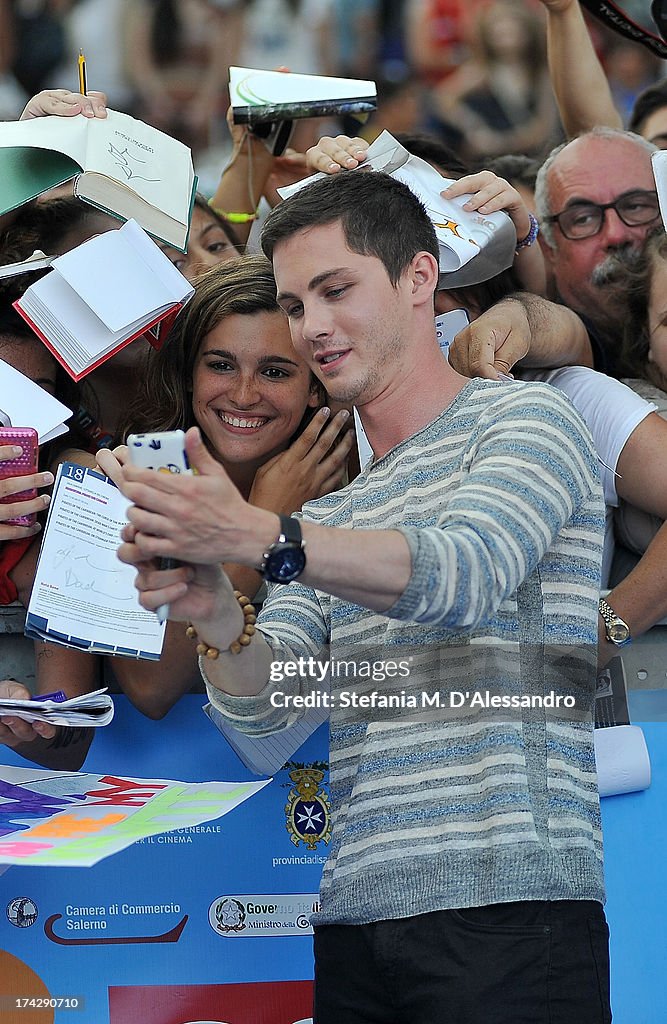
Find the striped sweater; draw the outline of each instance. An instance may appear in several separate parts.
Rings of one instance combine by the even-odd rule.
[[[410,653],[410,676],[383,682],[345,677],[332,679],[330,770],[333,836],[321,888],[321,911],[314,923],[362,923],[455,908],[529,899],[604,899],[601,830],[590,719],[569,718],[533,707],[495,713],[466,709],[423,713],[346,710],[336,705],[344,691],[442,692],[486,690],[542,695],[578,673],[578,708],[592,706],[604,513],[595,455],[585,426],[567,399],[549,385],[471,380],[437,419],[369,467],[345,489],[303,506],[303,518],[324,525],[358,529],[391,528],[403,532],[412,553],[412,577],[400,598],[384,616],[296,583],[272,588],[258,622],[278,661],[302,657],[383,661]],[[258,696],[235,698],[209,687],[210,700],[236,725],[258,736],[286,725],[286,711],[272,708],[271,693],[309,691],[315,683],[304,675],[268,684]]]

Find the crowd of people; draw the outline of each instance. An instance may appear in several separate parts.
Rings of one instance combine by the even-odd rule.
[[[330,777],[334,827],[315,930],[315,1021],[534,1021],[610,1021],[602,846],[591,721],[596,671],[667,614],[667,422],[667,249],[651,156],[667,138],[667,92],[649,61],[629,113],[620,110],[618,83],[609,80],[576,0],[383,3],[304,0],[172,4],[144,1],[106,5],[134,22],[126,109],[198,146],[220,113],[228,63],[382,78],[377,116],[355,136],[337,129],[298,149],[318,126],[306,124],[285,153],[275,157],[258,137],[227,119],[230,156],[212,196],[195,199],[187,253],[162,248],[196,289],[158,352],[140,338],[75,385],[11,306],[35,274],[0,280],[0,357],[75,409],[67,436],[41,451],[38,474],[0,481],[0,498],[36,486],[38,497],[0,506],[0,601],[28,603],[54,471],[63,459],[101,469],[132,502],[118,557],[135,566],[142,607],[170,608],[160,663],[105,657],[37,642],[36,692],[86,693],[110,678],[145,715],[159,719],[191,687],[205,688],[211,703],[237,727],[257,736],[287,726],[289,714],[275,703],[271,665],[307,658],[396,659],[411,652],[411,693],[494,683],[529,699],[530,714],[398,716],[336,710],[342,682],[332,681]],[[442,194],[482,217],[504,212],[517,238],[513,264],[466,287],[449,287],[432,221],[409,187],[385,173],[362,173],[371,139],[384,127],[443,176]],[[5,216],[0,224],[0,263],[20,262],[38,248],[59,255],[118,223],[60,190]],[[0,742],[49,767],[80,767],[92,733],[1,718]],[[124,443],[130,433],[183,428],[193,476],[159,475],[129,465]],[[104,117],[112,95],[45,88],[26,103],[22,116]],[[434,316],[461,307],[470,319],[444,356],[436,340]],[[578,714],[551,716],[536,699],[554,688],[578,693]],[[402,123],[392,99],[415,86],[426,101],[416,122]],[[96,2],[42,4],[52,23],[81,18]],[[360,466],[350,412],[356,407],[374,458]],[[280,690],[302,697],[314,683],[303,670],[280,679]],[[322,176],[282,202],[275,189],[318,171]],[[27,696],[25,681],[0,681],[3,696]],[[35,527],[10,525],[17,512],[38,512]]]
[[[560,128],[546,68],[545,8],[559,17],[570,4],[554,0],[30,0],[2,0],[0,7],[0,117],[16,117],[31,94],[58,86],[76,88],[76,57],[82,47],[88,60],[90,88],[104,88],[111,107],[133,114],[184,140],[203,158],[208,148],[223,144],[227,69],[230,65],[265,68],[285,65],[293,72],[371,79],[379,83],[379,115],[368,124],[368,137],[383,127],[407,131],[438,130],[470,160],[480,161],[509,152],[542,157],[559,138]],[[606,70],[605,86],[624,125],[632,126],[633,104],[638,94],[661,79],[660,61],[647,50],[616,35],[600,23],[588,20],[596,51]],[[629,14],[646,25],[646,11],[637,3]],[[300,144],[311,129],[304,126]]]

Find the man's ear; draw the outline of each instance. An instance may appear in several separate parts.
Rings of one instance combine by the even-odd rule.
[[[439,277],[439,264],[433,255],[426,251],[421,251],[415,255],[410,265],[409,270],[412,292],[417,304],[424,302],[431,302],[433,294],[437,286]]]

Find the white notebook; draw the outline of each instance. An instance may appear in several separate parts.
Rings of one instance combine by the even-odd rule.
[[[376,108],[376,87],[373,81],[277,72],[268,70],[233,67],[229,68],[230,78],[230,95],[234,123],[256,125],[279,119],[293,119],[348,114],[363,120]]]
[[[137,223],[130,220],[117,231],[113,230],[94,237],[52,262],[52,271],[30,286],[14,306],[74,379],[78,380],[132,341],[168,318],[170,323],[194,292],[193,287]],[[157,347],[160,332],[155,330],[147,338]]]

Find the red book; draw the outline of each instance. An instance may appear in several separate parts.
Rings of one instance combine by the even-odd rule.
[[[131,220],[119,228],[94,237],[52,262],[52,271],[30,286],[14,306],[74,380],[78,380],[143,334],[157,349],[163,341],[168,328],[178,312],[194,293],[193,287],[137,223]]]

